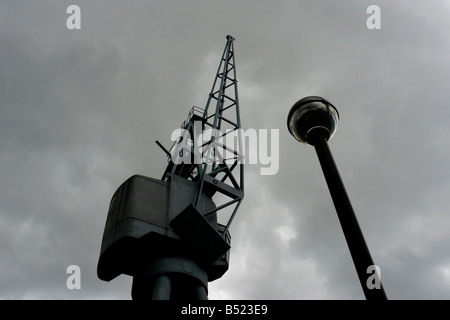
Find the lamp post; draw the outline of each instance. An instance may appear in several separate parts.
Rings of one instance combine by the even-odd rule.
[[[368,273],[367,272],[369,266],[375,266],[346,191],[333,158],[327,142],[334,134],[338,125],[339,114],[336,108],[326,100],[321,97],[315,96],[309,96],[300,100],[293,105],[289,113],[287,121],[289,132],[300,142],[314,146],[320,162],[339,220],[364,293],[367,300],[386,300],[387,298],[383,287],[380,280],[378,288],[369,288],[367,284]]]

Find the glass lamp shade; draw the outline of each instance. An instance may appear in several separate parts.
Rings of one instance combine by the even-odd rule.
[[[328,140],[333,136],[337,128],[339,114],[337,110],[333,105],[323,98],[318,96],[308,96],[296,102],[290,110],[287,121],[289,132],[300,142],[308,144],[313,144],[312,139],[315,135],[319,134],[324,136]]]

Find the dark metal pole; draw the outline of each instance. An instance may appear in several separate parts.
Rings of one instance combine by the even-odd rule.
[[[311,139],[311,143],[315,148],[338,216],[347,243],[364,293],[367,300],[388,300],[380,279],[380,289],[374,288],[370,289],[367,285],[367,279],[371,275],[367,273],[367,268],[374,264],[368,248],[344,186],[333,158],[326,139],[323,134],[315,134]]]
[[[171,282],[170,278],[166,275],[163,274],[156,278],[153,293],[152,300],[170,300],[171,290]]]
[[[206,289],[203,285],[199,284],[195,289],[195,296],[197,300],[208,300],[208,296],[206,290]]]

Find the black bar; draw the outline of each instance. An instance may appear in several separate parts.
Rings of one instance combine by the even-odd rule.
[[[165,148],[164,147],[157,139],[156,141],[155,141],[158,146],[165,152],[168,157],[171,157],[171,155],[169,151]]]
[[[367,272],[367,268],[374,264],[370,253],[361,230],[355,214],[333,158],[326,139],[323,135],[319,134],[314,137],[313,144],[316,150],[326,181],[345,237],[364,293],[367,300],[388,300],[381,281],[379,289],[375,288],[369,289],[367,285],[367,279],[371,274]]]

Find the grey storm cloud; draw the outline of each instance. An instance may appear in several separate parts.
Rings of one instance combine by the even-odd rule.
[[[369,30],[366,25],[370,1],[168,1],[39,1],[0,1],[0,299],[130,299],[131,278],[124,275],[108,283],[97,279],[96,270],[109,201],[119,184],[135,173],[160,179],[167,162],[154,140],[169,146],[171,133],[180,126],[192,106],[204,107],[228,33],[234,36],[242,124],[244,128],[279,130],[279,171],[273,175],[260,175],[261,164],[247,164],[245,198],[231,227],[232,245],[229,271],[220,279],[209,284],[210,299],[364,299],[314,148],[296,143],[286,129],[286,116],[292,104],[307,95],[322,95],[337,107],[341,117],[336,135],[329,144],[376,264],[380,266],[383,284],[389,299],[450,299],[450,255],[446,246],[450,242],[448,140],[450,66],[449,5],[444,1],[375,1],[381,10],[381,29]],[[77,4],[81,11],[81,30],[69,30],[66,25],[68,5]],[[81,289],[68,290],[66,283],[69,265],[81,267]]]

